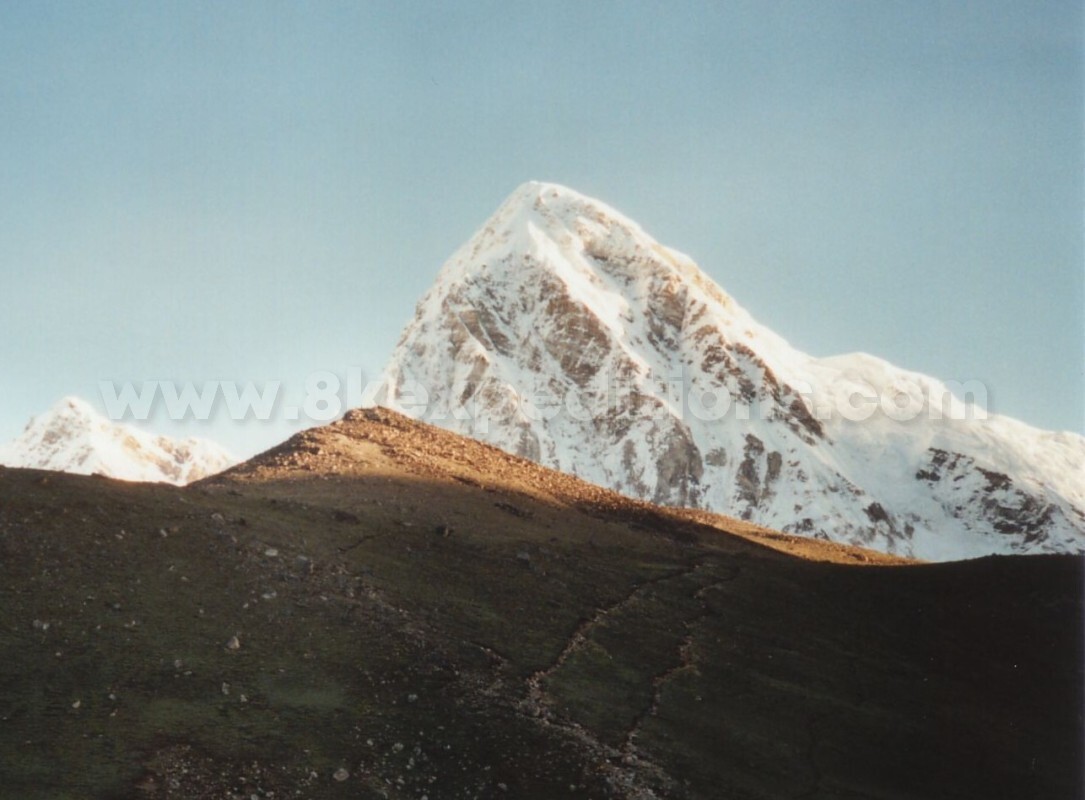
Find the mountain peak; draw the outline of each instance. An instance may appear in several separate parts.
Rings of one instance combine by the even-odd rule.
[[[49,410],[31,419],[20,436],[6,445],[0,445],[0,465],[88,474],[96,473],[119,479],[138,481],[161,481],[184,484],[218,472],[236,462],[235,458],[213,442],[194,438],[178,440],[152,434],[108,420],[83,399],[70,395],[55,403]]]
[[[49,407],[46,411],[31,418],[26,425],[20,440],[31,438],[50,443],[60,440],[89,435],[91,431],[108,429],[110,423],[88,402],[76,396],[66,396]]]
[[[537,229],[559,234],[583,235],[587,226],[594,226],[597,234],[601,228],[619,228],[625,235],[648,240],[656,244],[638,224],[607,204],[563,185],[547,182],[529,181],[522,184],[510,194],[484,228],[514,227],[533,224]]]
[[[1085,551],[1084,438],[1055,449],[1043,433],[1006,419],[972,419],[941,383],[861,354],[818,359],[801,352],[752,318],[688,258],[658,243],[637,224],[605,204],[557,184],[530,182],[519,187],[444,267],[405,330],[384,374],[377,402],[635,497],[670,505],[699,507],[747,519],[776,529],[931,559],[961,558],[989,553]],[[854,398],[875,398],[869,413],[857,418]]]
[[[561,200],[589,205],[601,205],[600,201],[583,194],[569,187],[557,183],[537,180],[528,180],[521,184],[509,195],[506,202],[515,201],[533,205],[536,201]]]
[[[661,245],[636,223],[608,205],[559,184],[530,181],[519,186],[475,234],[444,264],[434,289],[421,302],[420,313],[431,318],[442,311],[433,305],[449,291],[456,293],[480,282],[502,286],[501,294],[521,294],[525,291],[547,294],[557,303],[563,297],[587,315],[582,321],[593,328],[598,323],[619,337],[629,310],[628,296],[671,290],[687,282],[722,305],[731,306],[731,301],[687,256]],[[746,329],[751,321],[733,306]]]
[[[55,403],[43,416],[47,418],[63,416],[73,416],[93,421],[103,418],[91,404],[79,397],[72,395],[63,398]]]
[[[559,220],[566,224],[579,216],[620,225],[635,230],[642,235],[646,235],[637,223],[613,207],[603,201],[561,184],[533,180],[523,183],[508,196],[500,208],[515,207]]]
[[[538,198],[546,193],[571,195],[581,197],[580,193],[570,188],[557,183],[535,180],[529,180],[522,183],[510,194],[508,199],[518,198],[525,201],[534,198]]]

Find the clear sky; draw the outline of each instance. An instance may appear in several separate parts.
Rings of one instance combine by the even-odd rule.
[[[532,178],[562,183],[618,207],[659,240],[690,255],[759,320],[814,356],[861,350],[942,379],[985,381],[991,409],[1044,428],[1084,430],[1082,3],[1009,1],[739,2],[201,2],[175,2],[0,2],[0,441],[13,438],[28,418],[70,393],[101,405],[97,381],[279,380],[297,396],[313,370],[377,372],[441,264],[519,183]],[[284,438],[288,423],[171,422],[156,417],[147,426],[164,432],[211,436],[244,456]]]

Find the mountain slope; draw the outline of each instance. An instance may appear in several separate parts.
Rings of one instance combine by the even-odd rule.
[[[69,397],[60,401],[47,412],[32,419],[19,437],[5,445],[0,445],[0,465],[89,474],[97,474],[129,481],[163,481],[179,485],[213,475],[238,461],[215,443],[195,438],[176,440],[163,436],[155,436],[127,426],[114,423],[99,414],[87,403],[79,398]]]
[[[670,799],[821,797],[901,800],[996,796],[1053,800],[1081,797],[1083,559],[1069,556],[991,558],[945,565],[922,565],[835,544],[773,533],[742,521],[639,503],[471,440],[381,410],[352,412],[336,424],[306,431],[243,465],[186,488],[0,468],[0,750],[7,754],[0,796],[178,799],[280,797],[450,800],[463,797]]]
[[[1046,433],[1002,417],[979,418],[942,383],[861,353],[820,359],[803,354],[756,321],[685,256],[661,245],[617,211],[563,187],[531,182],[520,187],[444,267],[407,326],[386,369],[376,402],[626,493],[657,502],[719,511],[787,531],[938,560],[992,553],[1082,552],[1085,540],[1085,438],[1070,433]]]

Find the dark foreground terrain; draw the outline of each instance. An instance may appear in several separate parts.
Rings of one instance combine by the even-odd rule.
[[[381,412],[353,412],[344,422],[307,433],[217,478],[184,489],[0,468],[0,796],[15,798],[610,798],[1078,798],[1082,787],[1082,559],[1070,557],[996,558],[923,566],[844,547],[781,536],[733,520],[637,504],[467,440]]]

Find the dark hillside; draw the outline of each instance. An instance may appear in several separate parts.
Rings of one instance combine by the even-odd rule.
[[[606,798],[1078,798],[1081,791],[1083,560],[1075,557],[995,558],[939,565],[906,563],[873,553],[775,534],[735,520],[639,504],[478,444],[386,412],[354,412],[343,422],[309,432],[221,476],[184,489],[21,470],[0,470],[0,795],[15,798]]]

